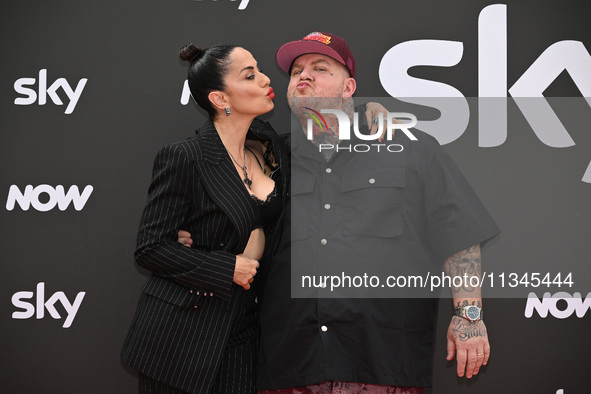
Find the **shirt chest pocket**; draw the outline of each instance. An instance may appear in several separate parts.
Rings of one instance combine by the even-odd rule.
[[[395,167],[391,168],[384,168],[364,170],[342,176],[341,187],[341,196],[345,218],[343,224],[343,236],[380,237],[398,237],[402,232],[402,218],[403,196],[405,184],[405,173],[403,167]]]
[[[291,206],[290,217],[291,241],[308,239],[310,215],[314,214],[310,208],[319,204],[314,204],[313,198],[313,194],[316,178],[311,175],[300,175],[296,177],[292,177],[291,184],[291,189],[290,202]]]

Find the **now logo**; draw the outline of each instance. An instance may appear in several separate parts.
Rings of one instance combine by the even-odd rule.
[[[591,309],[591,293],[588,293],[585,299],[582,298],[581,293],[576,292],[572,295],[565,292],[559,292],[553,295],[550,293],[544,293],[543,298],[540,300],[534,292],[529,293],[525,310],[525,318],[532,318],[534,309],[541,318],[546,318],[549,314],[558,319],[565,319],[571,316],[575,313],[578,318],[584,317],[588,310]],[[558,304],[560,300],[566,302],[566,308],[559,308]]]
[[[26,186],[23,193],[16,184],[10,187],[6,204],[6,209],[11,212],[15,207],[17,202],[23,211],[27,211],[31,206],[36,210],[42,212],[46,212],[58,206],[60,211],[65,211],[72,202],[75,210],[78,211],[83,209],[90,196],[93,191],[93,186],[87,185],[80,194],[78,186],[74,185],[69,188],[67,194],[62,184],[55,187],[45,184],[34,187],[31,184]],[[41,201],[41,195],[48,195],[47,201]]]
[[[71,114],[74,110],[85,86],[87,82],[86,78],[81,78],[74,90],[65,78],[58,78],[48,87],[47,69],[40,69],[38,76],[38,81],[34,78],[21,78],[15,81],[14,86],[15,91],[24,97],[18,97],[13,101],[17,105],[30,105],[38,101],[38,105],[46,105],[48,96],[54,104],[59,105],[64,104],[57,93],[60,88],[66,95],[69,101],[64,114]],[[37,91],[33,88],[38,82]]]
[[[31,291],[21,291],[14,294],[11,300],[13,305],[18,308],[22,309],[22,311],[16,311],[12,313],[12,319],[29,319],[35,315],[37,319],[42,319],[45,315],[45,310],[55,319],[60,319],[61,317],[55,306],[58,302],[61,303],[67,314],[66,318],[61,328],[70,328],[86,293],[80,291],[71,303],[63,291],[59,291],[53,294],[49,299],[45,300],[45,282],[39,282],[36,287],[36,293]],[[35,297],[34,303],[28,302],[23,300],[31,300]]]

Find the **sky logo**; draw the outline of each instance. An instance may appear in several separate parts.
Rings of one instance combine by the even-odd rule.
[[[14,82],[14,91],[22,96],[15,98],[14,103],[17,105],[30,105],[36,102],[40,105],[44,105],[48,102],[48,98],[56,105],[62,105],[64,104],[58,93],[60,91],[67,96],[68,101],[64,114],[72,114],[79,100],[88,80],[87,78],[80,79],[74,89],[65,78],[59,78],[48,86],[49,81],[47,74],[47,69],[41,69],[38,75],[38,79],[34,78],[20,78]]]
[[[20,291],[14,294],[11,299],[13,305],[19,309],[12,313],[12,319],[28,319],[34,316],[38,319],[44,319],[46,310],[53,319],[61,319],[62,317],[56,306],[61,305],[61,309],[65,310],[66,316],[62,328],[69,328],[72,324],[77,314],[83,299],[87,292],[79,292],[71,303],[69,298],[62,290],[55,293],[46,299],[45,282],[39,282],[36,287],[36,292],[30,291]]]

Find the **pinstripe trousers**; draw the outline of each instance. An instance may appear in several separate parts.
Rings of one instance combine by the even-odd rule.
[[[232,344],[232,339],[225,350],[224,356],[218,372],[209,394],[252,394],[256,393],[256,374],[255,370],[256,362],[256,354],[258,346],[258,341],[255,337]],[[187,392],[179,389],[156,380],[146,375],[139,374],[139,394],[190,394]]]
[[[154,378],[139,372],[139,393],[160,394],[187,394],[193,392],[212,394],[251,394],[256,393],[256,373],[257,353],[259,344],[258,329],[256,314],[246,312],[246,317],[236,320],[228,327],[229,337],[220,357],[220,361],[214,376],[205,374],[200,376],[177,374],[170,384],[165,383],[158,377]],[[168,306],[166,302],[145,294],[140,298],[139,307],[139,314],[143,316],[143,302],[151,302],[152,307],[156,303],[162,306]],[[196,383],[190,391],[185,391],[174,386],[177,382],[179,386],[187,381]],[[163,319],[167,322],[167,328],[183,324],[182,320]],[[235,306],[241,311],[246,311],[250,309],[243,305],[249,302],[244,299]],[[146,317],[155,324],[163,320],[157,315],[151,314]],[[193,313],[192,307],[182,311],[171,311],[173,315]],[[177,346],[183,346],[185,352],[190,344],[181,342]],[[195,323],[189,331],[197,331],[199,324]],[[190,351],[186,356],[201,354]],[[164,334],[156,336],[162,338]]]

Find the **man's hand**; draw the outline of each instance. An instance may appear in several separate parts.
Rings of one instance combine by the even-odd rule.
[[[478,373],[481,366],[487,364],[490,354],[490,346],[486,326],[482,320],[470,321],[462,317],[453,316],[447,332],[447,360],[451,361],[455,356],[457,363],[457,375],[461,377],[465,376],[469,378]],[[470,278],[476,277],[480,280],[482,276],[481,265],[481,256],[480,245],[476,244],[447,258],[444,264],[446,274],[453,277],[468,278],[460,286],[452,288],[454,306],[459,307],[472,305],[482,308],[481,287],[472,287]]]
[[[379,114],[382,113],[383,119],[382,133],[378,140],[379,143],[383,143],[386,136],[388,111],[385,107],[378,103],[374,102],[368,102],[366,105],[366,112],[365,112],[367,123],[370,128],[370,135],[374,135],[378,132],[379,120]],[[404,123],[396,119],[392,119],[393,123],[401,124]],[[392,139],[394,136],[394,129],[392,132]]]
[[[250,290],[250,285],[253,281],[259,267],[259,263],[257,260],[251,259],[241,254],[236,256],[236,262],[234,274],[233,282],[241,286],[246,290]]]
[[[185,246],[189,247],[191,246],[193,242],[191,236],[192,235],[188,232],[183,230],[179,230],[178,233],[178,242],[184,245]]]
[[[478,373],[481,366],[487,364],[490,354],[490,347],[486,327],[482,320],[472,322],[457,316],[453,316],[447,332],[447,360],[452,361],[455,355],[457,363],[457,375],[460,377],[464,376],[464,371],[466,377],[470,378]]]
[[[259,263],[258,260],[252,259],[242,254],[236,256],[236,264],[233,278],[233,282],[244,288],[246,290],[250,290],[250,285],[253,281],[259,267]],[[178,242],[185,246],[190,247],[193,242],[191,238],[191,234],[189,232],[182,230],[178,230]]]

